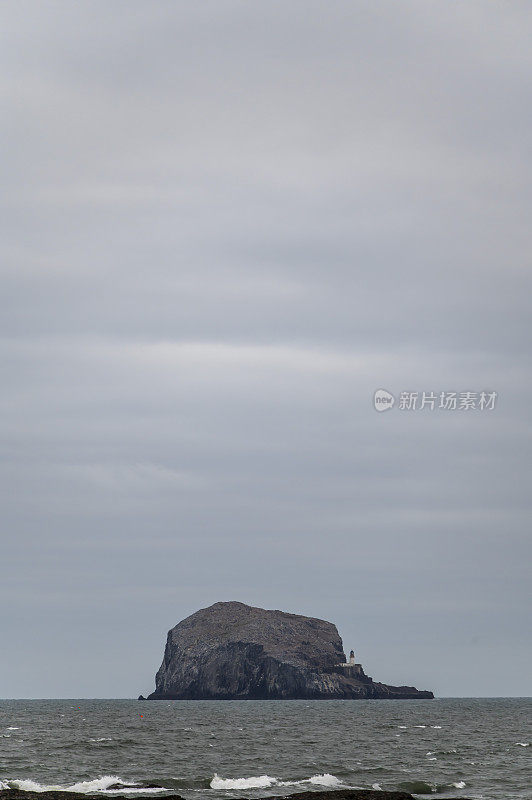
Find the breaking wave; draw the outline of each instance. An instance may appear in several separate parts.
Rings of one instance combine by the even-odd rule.
[[[210,788],[218,790],[228,790],[251,789],[269,788],[273,786],[292,786],[308,784],[333,787],[337,787],[343,784],[336,776],[327,773],[313,775],[309,778],[295,781],[284,781],[277,778],[266,775],[247,777],[249,778],[222,778],[216,773],[210,783]]]
[[[278,782],[276,778],[265,775],[247,778],[226,779],[222,778],[215,774],[210,783],[210,788],[215,789],[236,789],[259,788],[268,788],[274,785]]]
[[[310,783],[319,785],[328,786],[337,786],[341,785],[341,781],[335,776],[328,773],[316,775],[308,779]]]
[[[124,792],[148,794],[169,791],[163,787],[146,787],[131,781],[125,781],[118,776],[106,775],[93,780],[77,782],[71,785],[44,785],[29,779],[7,779],[0,782],[0,789],[16,789],[29,792],[66,791],[84,794],[96,792],[104,792],[108,794]]]

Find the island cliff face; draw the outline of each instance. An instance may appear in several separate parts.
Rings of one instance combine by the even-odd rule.
[[[418,690],[412,687],[395,687],[373,682],[358,664],[339,666],[346,661],[341,638],[334,624],[322,620],[288,613],[251,607],[239,602],[219,602],[188,617],[169,631],[163,661],[156,675],[156,690],[147,699],[294,699],[433,698],[432,692]]]

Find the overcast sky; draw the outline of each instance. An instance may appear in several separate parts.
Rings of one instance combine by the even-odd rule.
[[[189,614],[218,600],[233,600],[330,619],[374,679],[432,689],[439,695],[531,695],[528,627],[531,458],[530,270],[532,9],[528,2],[265,1],[4,1],[0,5],[2,115],[0,485],[2,504],[0,697],[128,697],[152,691],[168,629]],[[373,410],[373,392],[382,387],[399,396],[401,391],[497,391],[495,410]]]

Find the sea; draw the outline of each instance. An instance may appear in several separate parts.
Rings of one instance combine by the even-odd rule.
[[[0,700],[0,787],[39,791],[64,788],[78,794],[95,793],[108,797],[124,793],[132,798],[162,796],[173,792],[191,800],[282,796],[303,791],[350,787],[408,791],[417,796],[440,798],[462,797],[501,800],[530,798],[531,699],[445,699],[430,700],[210,701],[60,700]]]

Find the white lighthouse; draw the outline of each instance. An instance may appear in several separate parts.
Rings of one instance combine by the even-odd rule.
[[[355,664],[355,658],[354,651],[352,650],[350,651],[349,660],[349,665],[352,666]]]

